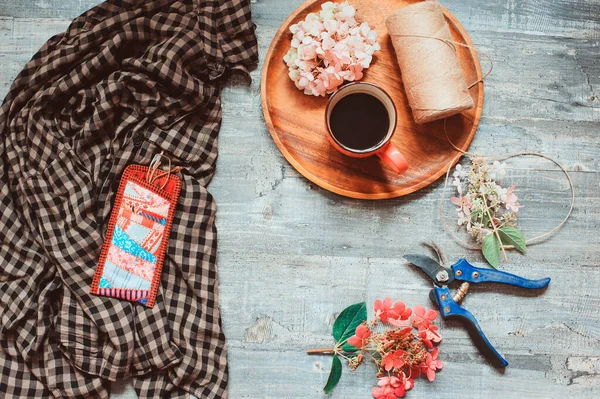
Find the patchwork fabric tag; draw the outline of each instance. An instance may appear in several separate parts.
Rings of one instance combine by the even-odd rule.
[[[130,165],[124,171],[110,218],[107,233],[90,291],[93,294],[112,297],[130,301],[137,301],[148,307],[153,307],[160,282],[160,278],[164,257],[166,251],[174,213],[181,188],[181,179],[170,171],[157,171],[157,167],[136,165]]]

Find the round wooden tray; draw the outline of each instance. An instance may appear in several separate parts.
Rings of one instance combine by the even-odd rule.
[[[307,0],[282,25],[273,39],[263,66],[261,85],[262,106],[267,126],[278,148],[289,162],[304,176],[324,189],[349,197],[364,199],[384,199],[405,195],[427,186],[443,175],[457,154],[445,138],[443,120],[424,124],[415,124],[406,99],[396,57],[385,26],[385,18],[397,9],[415,2],[408,0],[349,0],[357,11],[370,26],[377,31],[381,51],[376,52],[370,67],[361,81],[376,83],[386,90],[392,97],[398,112],[398,122],[392,142],[396,145],[408,160],[409,170],[400,176],[382,164],[377,157],[358,159],[346,157],[335,150],[329,143],[325,134],[324,115],[327,98],[304,95],[289,78],[287,67],[282,59],[290,47],[291,34],[288,27],[304,18],[309,12],[318,12],[324,0]],[[446,119],[446,130],[452,142],[465,151],[474,137],[480,119],[483,100],[483,82],[473,86],[470,91],[476,105],[473,109]],[[480,80],[482,75],[478,56],[466,31],[452,14],[444,7],[444,13],[455,41],[467,44],[469,48],[455,46],[467,84]]]

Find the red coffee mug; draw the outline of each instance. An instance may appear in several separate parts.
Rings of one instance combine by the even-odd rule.
[[[390,96],[381,88],[375,84],[363,82],[353,82],[344,86],[332,94],[329,99],[326,107],[325,116],[325,121],[327,136],[333,147],[345,155],[356,158],[361,158],[376,155],[389,167],[395,172],[400,174],[404,172],[408,169],[408,164],[405,158],[395,146],[390,141],[395,130],[397,118],[397,112]],[[331,129],[330,122],[331,113],[336,104],[343,98],[351,94],[362,93],[368,94],[376,98],[384,105],[388,113],[389,119],[389,126],[388,131],[385,137],[380,143],[373,147],[366,149],[356,149],[350,148],[339,142],[333,134]]]

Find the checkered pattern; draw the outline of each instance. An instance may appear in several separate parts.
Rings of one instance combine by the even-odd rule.
[[[15,80],[0,110],[0,281],[0,391],[3,397],[67,397],[108,398],[110,382],[131,375],[140,398],[180,398],[191,394],[199,398],[226,398],[227,379],[226,346],[218,309],[216,257],[215,202],[206,188],[213,174],[221,116],[218,79],[229,69],[246,69],[257,62],[257,46],[248,0],[109,0],[78,17],[65,32],[50,38]],[[181,169],[183,185],[175,215],[155,308],[88,293],[101,248],[120,176],[128,164],[148,164],[153,155],[163,150]]]

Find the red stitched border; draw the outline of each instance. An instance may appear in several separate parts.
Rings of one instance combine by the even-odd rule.
[[[98,288],[98,295],[108,296],[115,297],[115,296],[110,295],[101,293],[104,291],[116,291],[121,293],[121,292],[126,294],[128,293],[132,293],[133,295],[138,294],[150,294],[149,290],[128,289],[112,288]],[[120,297],[118,298],[125,299],[127,298]],[[137,299],[133,301],[139,301],[139,299]],[[142,299],[144,298],[139,298]]]
[[[118,210],[121,206],[124,189],[128,181],[132,181],[153,192],[162,196],[169,201],[170,205],[165,229],[158,252],[156,256],[157,260],[154,272],[148,300],[146,306],[150,308],[154,306],[158,289],[160,282],[162,268],[172,224],[174,214],[182,184],[179,176],[171,175],[168,183],[165,188],[169,190],[172,186],[172,192],[170,193],[149,183],[140,176],[145,176],[148,170],[148,166],[136,165],[130,165],[126,167],[121,179],[109,221],[107,232],[103,245],[94,277],[90,287],[90,293],[98,296],[99,284],[112,240],[113,233],[118,217]]]

